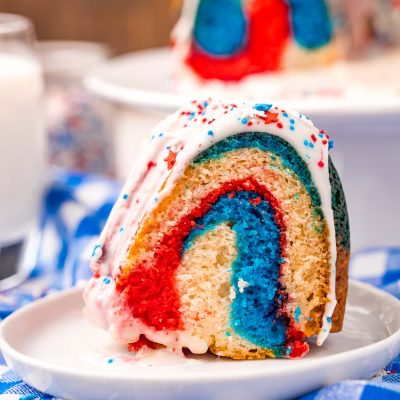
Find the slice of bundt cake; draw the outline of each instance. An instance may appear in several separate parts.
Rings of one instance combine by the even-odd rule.
[[[93,275],[84,292],[85,313],[92,322],[108,330],[115,340],[128,344],[130,349],[167,347],[176,352],[186,348],[195,353],[211,352],[236,359],[256,359],[268,357],[301,357],[309,351],[306,338],[318,334],[318,344],[322,344],[329,332],[341,330],[345,307],[349,253],[349,229],[345,200],[338,175],[328,155],[332,143],[327,134],[315,128],[307,117],[269,104],[223,103],[210,100],[196,101],[169,117],[155,128],[128,180],[93,251]]]
[[[332,19],[328,0],[185,0],[180,18],[172,34],[172,41],[177,63],[179,75],[193,76],[203,79],[214,79],[226,81],[237,81],[248,75],[297,67],[313,67],[330,63],[340,58],[340,50],[334,34]]]

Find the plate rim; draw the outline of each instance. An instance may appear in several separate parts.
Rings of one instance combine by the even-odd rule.
[[[127,87],[122,84],[114,83],[109,81],[107,76],[106,69],[118,64],[127,60],[135,60],[136,63],[141,61],[147,57],[169,54],[172,60],[172,53],[167,45],[162,47],[149,48],[123,54],[112,58],[98,67],[90,71],[83,80],[84,86],[93,94],[101,98],[123,106],[166,112],[173,112],[197,96],[196,90],[192,90],[190,94],[186,93],[177,93],[159,90],[146,90],[133,87]],[[400,100],[396,102],[391,101],[382,103],[381,101],[358,105],[357,99],[347,98],[334,100],[321,98],[311,101],[307,98],[294,100],[287,100],[276,98],[271,98],[270,100],[287,108],[299,109],[306,114],[335,116],[338,115],[356,115],[360,116],[395,115],[400,111]],[[328,104],[324,104],[324,100],[328,100]],[[302,102],[304,105],[299,107]]]
[[[293,364],[289,364],[285,370],[267,369],[251,369],[230,374],[225,373],[221,375],[217,373],[209,374],[201,372],[196,374],[178,375],[162,375],[156,370],[154,374],[142,376],[136,373],[121,371],[120,375],[110,374],[106,371],[86,371],[82,373],[67,367],[59,366],[27,355],[14,348],[4,337],[4,330],[7,329],[7,325],[12,324],[14,319],[18,319],[20,315],[27,313],[38,305],[48,303],[63,297],[73,296],[83,291],[83,286],[71,287],[37,300],[23,307],[4,319],[0,324],[0,349],[3,354],[7,364],[11,368],[8,361],[9,358],[27,366],[31,369],[38,369],[48,371],[53,374],[64,375],[80,379],[106,379],[115,382],[125,382],[128,378],[131,383],[140,382],[167,382],[171,383],[176,382],[183,384],[197,383],[205,381],[210,382],[247,381],[268,376],[269,378],[295,373],[301,369],[302,373],[315,369],[315,360],[306,364],[295,364],[296,360],[292,360]],[[340,364],[348,359],[361,358],[371,353],[375,354],[384,349],[388,349],[395,345],[400,346],[400,328],[382,340],[358,348],[327,356],[318,359],[318,368],[324,368],[335,363]],[[396,304],[400,311],[400,300],[388,293],[367,283],[350,279],[348,284],[367,291],[376,296],[383,296]]]

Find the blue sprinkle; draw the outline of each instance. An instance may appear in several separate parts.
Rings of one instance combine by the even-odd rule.
[[[322,134],[321,132],[318,136],[321,138],[325,137],[324,136],[323,132]]]
[[[267,111],[271,109],[272,105],[273,104],[257,103],[253,108],[257,110],[258,111]]]
[[[93,249],[91,256],[94,257],[98,248],[102,248],[102,246],[98,244],[96,244]]]
[[[40,398],[35,394],[29,394],[19,397],[19,400],[34,400]]]
[[[330,323],[331,323],[332,320],[331,317],[327,317],[327,322]]]
[[[188,118],[189,121],[193,119],[195,115],[195,112],[192,111],[190,114],[190,116]]]
[[[297,308],[296,307],[294,314],[295,320],[298,324],[300,321],[301,309],[298,305]]]
[[[208,103],[206,100],[203,104],[204,108],[207,108],[209,104]]]
[[[155,197],[154,200],[156,202],[158,202],[159,199],[157,198],[159,197]]]
[[[247,124],[248,121],[247,118],[244,118],[241,120],[242,124]]]
[[[166,149],[169,150],[171,149],[171,146],[166,146]]]
[[[293,124],[295,124],[295,120],[294,119],[290,119],[290,123]]]
[[[307,139],[305,140],[303,141],[305,142],[303,142],[305,146],[308,146],[309,143]]]
[[[296,128],[292,125],[288,128],[292,131],[296,130],[294,129]]]
[[[314,148],[314,143],[310,142],[309,145],[310,148]]]
[[[123,194],[122,198],[125,200],[128,198],[128,194]]]
[[[314,319],[311,317],[309,317],[309,321],[312,321]]]
[[[115,361],[111,358],[107,360],[108,365],[109,364],[111,364]]]
[[[110,285],[111,279],[109,277],[105,277],[104,279],[103,277],[103,283],[108,285],[109,283]]]
[[[334,147],[334,142],[333,140],[329,140],[328,143],[328,150],[333,149]]]
[[[160,132],[158,136],[160,137],[164,136],[163,135],[162,131],[161,134]]]
[[[279,261],[280,264],[283,264],[285,262],[285,258],[283,257],[281,257]]]
[[[225,336],[231,336],[231,333],[227,331],[225,334],[227,335]]]
[[[119,232],[123,232],[124,228],[125,227],[120,227]]]
[[[288,117],[288,114],[285,112],[284,112],[281,114],[285,117]]]
[[[209,130],[208,132],[208,136],[214,136],[214,134],[212,130]]]

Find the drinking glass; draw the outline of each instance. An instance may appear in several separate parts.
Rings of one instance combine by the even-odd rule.
[[[37,218],[42,189],[45,141],[42,100],[43,96],[43,84],[41,67],[35,51],[35,35],[33,26],[29,19],[17,15],[0,13],[0,290],[10,285],[10,275],[21,275],[21,265],[25,251],[24,247]],[[11,283],[17,283],[14,278]]]

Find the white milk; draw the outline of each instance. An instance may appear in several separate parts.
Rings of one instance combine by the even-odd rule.
[[[36,218],[42,189],[45,141],[42,105],[43,84],[40,65],[33,60],[13,55],[0,54],[0,247],[17,241],[26,235]]]

